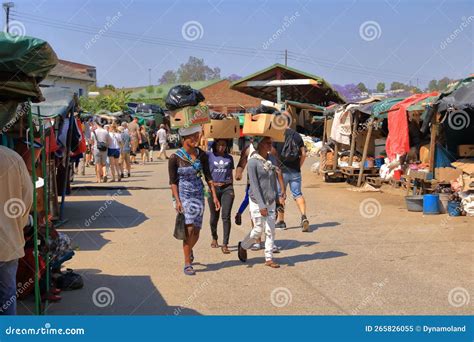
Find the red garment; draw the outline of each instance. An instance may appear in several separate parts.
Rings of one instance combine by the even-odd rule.
[[[56,152],[59,148],[58,144],[57,146],[55,131],[54,132],[54,127],[51,127],[47,130],[48,132],[50,134],[45,137],[46,148],[46,152],[47,154]]]
[[[81,136],[80,141],[78,147],[74,152],[73,150],[72,156],[76,156],[82,153],[85,153],[87,149],[86,143],[86,139],[85,139],[83,130],[83,126],[79,119],[80,118],[76,118],[76,123]]]
[[[410,150],[408,127],[407,108],[412,105],[431,96],[437,96],[439,92],[433,92],[428,94],[415,94],[398,103],[391,107],[388,113],[388,127],[389,133],[386,142],[386,151],[390,160],[394,160],[397,155],[402,155],[406,153]]]

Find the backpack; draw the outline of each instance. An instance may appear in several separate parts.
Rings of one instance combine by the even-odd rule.
[[[297,143],[295,139],[295,134],[298,134],[292,130],[291,135],[289,133],[285,138],[284,146],[283,146],[280,157],[281,157],[282,161],[292,162],[298,160],[300,157],[300,148]]]

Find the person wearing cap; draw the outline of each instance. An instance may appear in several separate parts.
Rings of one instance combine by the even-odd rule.
[[[185,260],[184,273],[187,275],[195,275],[192,263],[194,259],[193,248],[199,239],[199,235],[202,225],[205,202],[205,191],[202,177],[208,184],[216,211],[220,209],[220,204],[216,194],[209,167],[207,154],[196,146],[198,146],[201,133],[201,126],[192,126],[188,128],[182,128],[178,131],[182,139],[182,147],[170,156],[168,167],[170,183],[176,211],[183,214],[185,219],[185,229],[186,237],[183,242],[184,262]]]

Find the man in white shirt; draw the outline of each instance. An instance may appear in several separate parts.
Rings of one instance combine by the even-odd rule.
[[[170,159],[169,158],[166,153],[167,143],[167,132],[164,124],[160,124],[160,128],[157,132],[155,141],[155,145],[156,145],[158,141],[160,145],[160,152],[158,156],[158,159],[162,159],[163,154],[166,159]]]
[[[23,229],[27,224],[30,210],[33,200],[33,185],[27,168],[21,156],[14,151],[0,145],[0,247],[0,315],[12,315],[16,314],[16,274],[18,266],[18,260],[24,256],[24,247],[25,243]]]
[[[95,124],[96,126],[91,137],[92,137],[93,149],[95,163],[97,183],[103,182],[107,182],[107,176],[102,169],[105,168],[107,157],[107,150],[111,139],[108,131],[103,128],[102,124],[99,118]]]

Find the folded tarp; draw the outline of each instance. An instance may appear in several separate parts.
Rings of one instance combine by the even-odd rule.
[[[49,87],[45,88],[41,88],[45,101],[37,104],[32,105],[32,113],[44,117],[66,116],[68,112],[74,105],[74,91],[70,89],[66,89],[53,87]]]
[[[12,36],[7,33],[0,32],[0,101],[15,100],[21,102],[29,99],[34,102],[39,102],[43,100],[42,94],[38,85],[47,75],[52,68],[57,64],[58,60],[56,54],[48,43],[40,39],[24,36]]]

